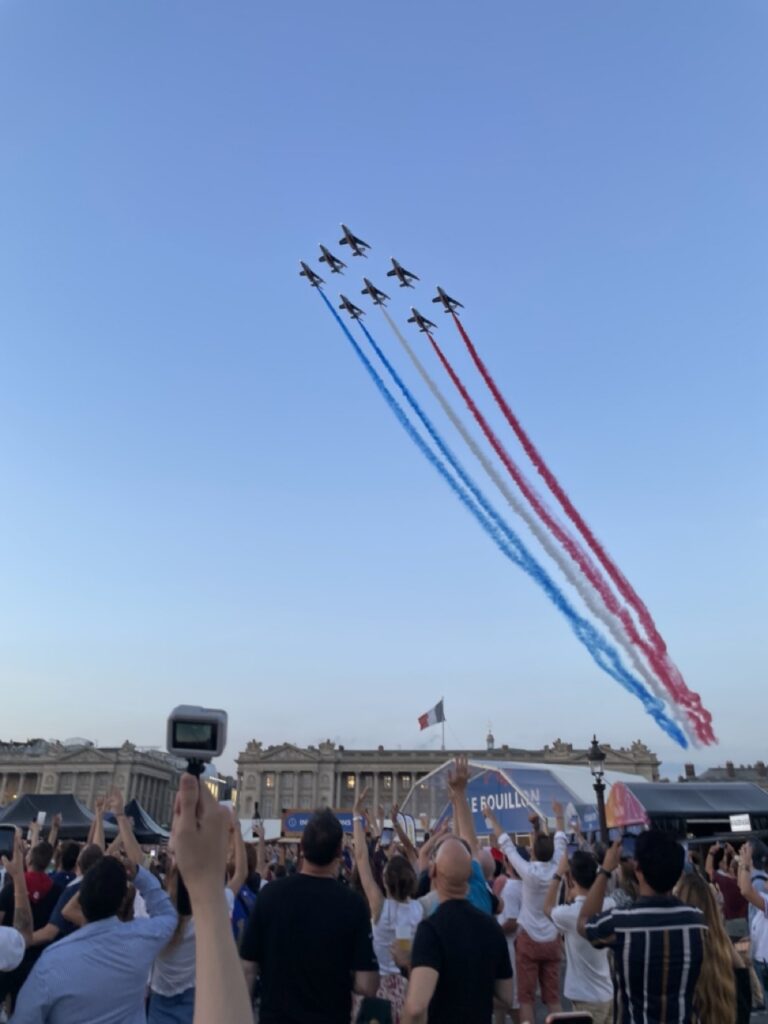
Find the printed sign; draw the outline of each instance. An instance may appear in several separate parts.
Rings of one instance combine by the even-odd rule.
[[[747,832],[751,831],[751,822],[749,814],[737,814],[733,815],[730,815],[730,827],[733,832]]]
[[[282,822],[283,832],[287,834],[300,835],[314,814],[314,810],[289,810],[284,812]],[[353,830],[353,810],[340,810],[331,808],[332,812],[340,822],[345,833],[351,834]]]

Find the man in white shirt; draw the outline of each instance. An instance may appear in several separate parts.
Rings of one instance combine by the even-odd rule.
[[[596,948],[578,932],[578,922],[582,905],[596,877],[598,866],[596,858],[590,852],[578,850],[573,854],[569,863],[567,853],[563,856],[550,884],[544,909],[560,933],[564,936],[567,962],[564,989],[565,996],[571,1001],[573,1010],[590,1013],[595,1024],[613,1024],[613,987],[607,949]],[[559,890],[563,881],[567,887],[565,904],[556,905]],[[613,909],[614,901],[607,897],[603,903],[602,911]]]
[[[556,829],[554,839],[541,829],[538,816],[532,815],[530,819],[533,827],[531,861],[527,861],[518,851],[511,837],[502,831],[496,818],[487,807],[483,812],[492,825],[495,845],[500,848],[522,880],[522,901],[516,941],[517,988],[522,1021],[534,1021],[536,989],[540,986],[542,999],[550,1013],[560,1012],[560,965],[562,958],[562,947],[557,929],[543,911],[550,883],[557,870],[557,864],[567,849],[562,805],[553,801]]]

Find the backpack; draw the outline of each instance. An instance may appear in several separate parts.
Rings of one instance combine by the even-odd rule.
[[[235,897],[231,921],[234,937],[237,944],[239,946],[245,927],[255,906],[257,896],[247,884],[243,884]]]

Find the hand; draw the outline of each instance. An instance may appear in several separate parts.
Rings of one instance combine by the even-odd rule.
[[[23,883],[25,866],[24,861],[24,850],[21,831],[18,827],[15,831],[13,849],[13,856],[11,860],[4,856],[2,858],[2,864],[13,881]]]
[[[564,810],[563,805],[559,801],[553,800],[551,805],[555,818],[562,818],[564,815]]]
[[[491,833],[494,840],[497,840],[504,830],[502,829],[494,812],[486,805],[482,807],[482,814],[491,824]]]
[[[201,784],[195,776],[185,772],[181,777],[179,790],[176,797],[172,830],[174,836],[176,862],[192,898],[215,894],[221,897],[222,881],[225,877],[231,819],[228,809],[219,805],[206,786]]]
[[[411,966],[411,955],[410,951],[406,952],[395,942],[390,947],[393,960],[399,968],[409,970]]]
[[[366,786],[356,797],[353,807],[353,815],[363,816],[364,809],[366,798],[369,792],[369,787]]]
[[[449,772],[447,783],[449,789],[453,795],[463,795],[469,780],[469,769],[467,755],[458,755],[455,759],[453,772]]]
[[[60,828],[63,820],[62,815],[59,811],[53,816],[52,823],[52,827]]]
[[[379,822],[383,825],[383,823],[386,817],[383,806],[379,803],[377,810],[378,818]]]
[[[123,816],[125,812],[124,800],[121,791],[116,787],[112,787],[107,795],[106,802],[107,809],[113,813],[117,817]]]
[[[618,868],[621,858],[621,840],[620,839],[612,843],[605,855],[602,866],[605,871],[612,872]]]
[[[528,817],[530,823],[534,832],[539,832],[541,825],[541,823],[539,815],[535,813],[531,813]]]
[[[400,812],[399,804],[393,802],[390,813],[390,817],[394,825]]]
[[[103,814],[105,807],[105,798],[101,796],[96,797],[94,806],[96,815],[99,816]]]

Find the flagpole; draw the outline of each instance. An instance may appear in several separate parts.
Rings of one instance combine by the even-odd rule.
[[[444,704],[443,706],[443,719],[441,724],[442,734],[442,745],[441,747],[442,751],[445,751],[445,725]],[[441,703],[445,702],[444,701],[444,697],[441,697]]]

